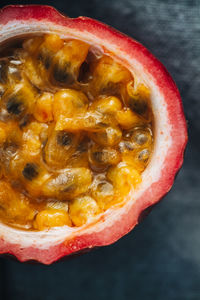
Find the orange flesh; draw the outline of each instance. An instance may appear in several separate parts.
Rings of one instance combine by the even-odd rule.
[[[11,55],[0,59],[0,93],[1,97],[0,110],[0,218],[5,224],[31,230],[42,230],[57,226],[81,226],[110,207],[122,203],[126,195],[141,182],[141,174],[148,164],[153,145],[153,117],[150,104],[150,90],[142,82],[138,82],[127,69],[106,53],[100,52],[97,48],[79,40],[65,40],[54,34],[25,38],[20,46],[13,48]]]

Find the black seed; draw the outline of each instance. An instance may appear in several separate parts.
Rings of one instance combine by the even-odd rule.
[[[129,101],[129,105],[132,111],[133,111],[139,114],[144,114],[147,110],[148,107],[147,102],[145,99],[138,99],[130,98]]]
[[[51,60],[50,61],[50,57],[47,56],[44,60],[44,65],[47,70],[49,69]]]
[[[39,60],[43,63],[45,68],[48,70],[50,66],[51,62],[51,58],[50,55],[42,53],[41,52],[38,56],[38,60]]]
[[[22,102],[18,100],[16,96],[12,96],[14,97],[11,97],[8,101],[6,105],[7,111],[12,114],[18,115],[24,110],[24,106]]]
[[[73,83],[75,79],[74,77],[69,70],[70,66],[70,63],[67,63],[63,66],[59,66],[59,64],[56,64],[53,69],[53,73],[54,79],[58,82],[62,83],[71,84]]]
[[[88,149],[88,141],[89,140],[85,139],[84,140],[83,139],[79,145],[78,144],[77,151],[81,153],[82,153],[87,151]]]
[[[22,172],[23,175],[26,179],[31,181],[32,180],[38,176],[38,168],[36,164],[32,163],[27,163]]]
[[[72,134],[65,131],[59,131],[57,135],[57,143],[62,146],[69,146],[72,142]]]
[[[6,61],[2,60],[0,63],[0,83],[5,84],[7,80],[7,70],[8,66]]]

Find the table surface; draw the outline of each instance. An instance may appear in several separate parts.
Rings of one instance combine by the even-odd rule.
[[[95,18],[108,24],[133,37],[142,43],[158,57],[172,75],[180,90],[188,123],[189,135],[189,143],[186,152],[184,166],[179,174],[171,191],[153,210],[147,218],[129,234],[113,245],[95,250],[87,254],[49,266],[22,264],[4,258],[0,258],[0,299],[5,300],[16,299],[26,299],[33,300],[46,299],[51,300],[78,299],[87,300],[91,299],[140,300],[152,299],[157,300],[200,300],[200,294],[200,162],[200,42],[200,0],[188,0],[170,1],[162,0],[122,0],[68,1],[59,0],[55,1],[42,1],[43,4],[52,5],[64,13],[72,17],[83,15]],[[16,4],[29,4],[29,1],[12,1]],[[0,6],[10,4],[6,1],[1,1]],[[40,1],[31,1],[35,5]]]

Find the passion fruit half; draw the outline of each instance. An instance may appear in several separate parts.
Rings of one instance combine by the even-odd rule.
[[[170,190],[176,174],[183,162],[183,154],[187,140],[187,133],[180,95],[175,84],[163,66],[149,51],[136,41],[95,20],[84,17],[72,19],[62,15],[53,8],[46,6],[7,6],[0,11],[0,41],[1,45],[0,60],[0,89],[1,93],[0,118],[0,253],[8,253],[17,257],[20,261],[34,260],[48,265],[64,256],[95,247],[111,244],[129,232],[137,223],[143,211],[157,202]]]

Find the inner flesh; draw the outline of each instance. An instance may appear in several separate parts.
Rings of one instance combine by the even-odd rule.
[[[150,89],[114,58],[113,54],[101,49],[94,45],[90,45],[80,40],[70,39],[61,39],[58,35],[52,34],[39,35],[24,38],[14,46],[9,46],[1,53],[0,66],[0,219],[7,224],[29,230],[41,230],[63,225],[72,226],[81,226],[90,221],[99,214],[113,206],[122,205],[127,194],[141,182],[141,174],[148,164],[153,147],[153,117],[150,104]]]

